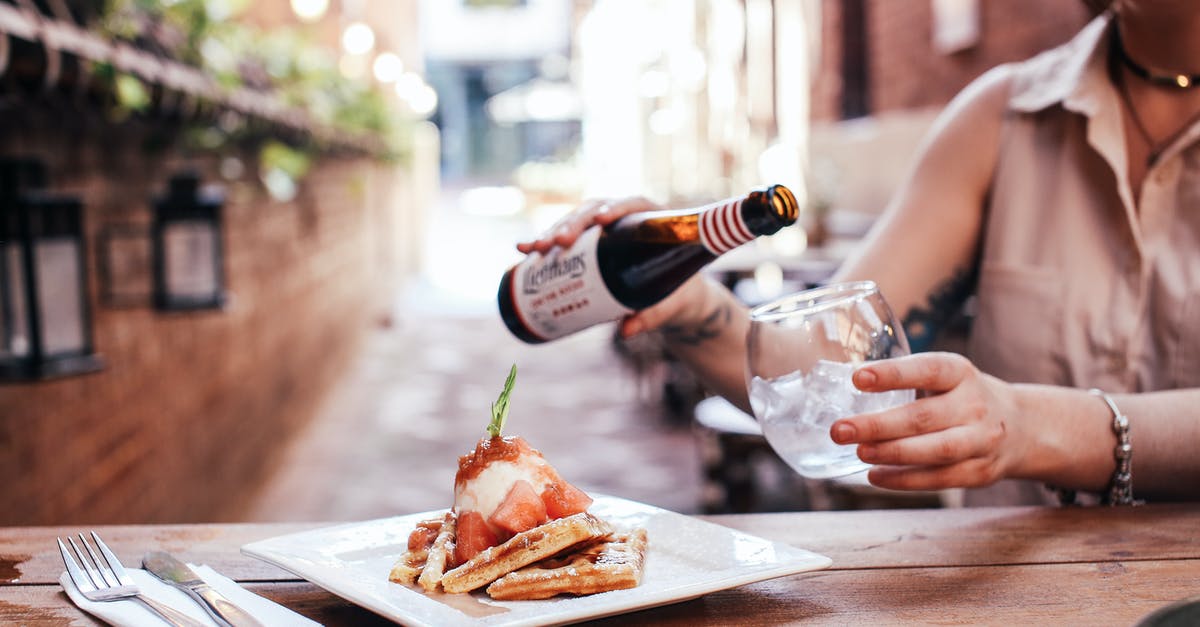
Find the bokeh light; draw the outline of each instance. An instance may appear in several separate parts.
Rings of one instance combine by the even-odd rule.
[[[367,24],[360,22],[354,22],[347,26],[343,32],[341,40],[343,48],[347,53],[358,55],[366,54],[374,48],[375,42],[375,36],[374,32]]]
[[[382,52],[375,59],[373,65],[373,73],[376,79],[383,83],[391,83],[397,81],[403,73],[404,65],[399,56],[391,52]]]
[[[329,0],[291,0],[291,8],[298,18],[306,22],[314,22],[322,18],[325,14],[329,7]]]

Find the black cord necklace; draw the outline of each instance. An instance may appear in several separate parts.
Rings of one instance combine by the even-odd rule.
[[[1134,129],[1147,148],[1146,169],[1153,168],[1166,150],[1188,130],[1200,120],[1200,110],[1193,114],[1184,124],[1164,138],[1158,140],[1150,133],[1131,96],[1129,83],[1122,74],[1118,61],[1128,68],[1129,60],[1125,55],[1120,41],[1118,29],[1114,27],[1110,46],[1109,69],[1114,85],[1127,111]],[[1177,94],[1190,87],[1181,87],[1180,81],[1172,81],[1171,86]],[[1200,86],[1200,78],[1184,77],[1188,79],[1189,86]]]
[[[1113,47],[1116,54],[1122,63],[1126,67],[1134,74],[1140,78],[1155,85],[1179,89],[1187,89],[1200,87],[1200,74],[1186,74],[1167,72],[1155,72],[1136,62],[1125,51],[1120,35],[1119,28],[1113,27]]]

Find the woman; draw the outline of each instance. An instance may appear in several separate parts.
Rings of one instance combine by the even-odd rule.
[[[1046,485],[1096,493],[1114,502],[1131,502],[1126,454],[1117,446],[1125,436],[1137,454],[1131,468],[1139,500],[1200,497],[1200,419],[1193,408],[1200,406],[1200,85],[1200,8],[1190,0],[1127,0],[1092,22],[1068,43],[1025,62],[998,67],[975,81],[946,108],[921,150],[917,165],[857,254],[841,268],[833,280],[874,279],[912,332],[931,333],[972,290],[978,302],[967,358],[951,353],[926,353],[865,365],[854,374],[854,385],[867,392],[909,387],[924,391],[915,402],[887,411],[841,419],[830,430],[834,441],[857,445],[858,456],[874,465],[867,478],[876,486],[905,490],[992,486],[986,492],[968,491],[967,503],[1040,502],[1050,495]],[[662,302],[622,321],[622,335],[661,330],[671,349],[719,393],[747,408],[742,370],[747,312],[726,289],[699,277]],[[585,227],[655,206],[643,199],[587,203],[549,234],[517,247],[524,252],[569,245]],[[1128,416],[1127,430],[1116,418]]]

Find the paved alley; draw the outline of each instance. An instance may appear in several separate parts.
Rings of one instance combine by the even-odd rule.
[[[374,331],[356,363],[305,432],[290,447],[284,466],[247,519],[259,521],[309,521],[360,520],[442,508],[450,505],[457,457],[469,450],[483,433],[490,416],[490,406],[500,391],[511,363],[519,369],[505,433],[524,436],[569,480],[585,490],[630,498],[686,513],[698,512],[701,484],[697,447],[688,423],[669,419],[653,387],[639,391],[638,379],[612,349],[609,328],[595,328],[551,344],[529,347],[510,336],[491,307],[438,307],[436,292],[411,294],[393,326]]]

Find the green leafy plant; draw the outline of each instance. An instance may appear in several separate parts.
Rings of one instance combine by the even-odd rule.
[[[503,388],[496,402],[491,405],[491,421],[487,428],[487,433],[492,437],[500,437],[505,422],[509,412],[509,397],[513,388],[517,369],[515,364],[513,364],[508,375]]]
[[[408,152],[403,144],[408,134],[402,127],[407,121],[371,82],[344,77],[338,68],[333,51],[313,41],[304,27],[278,27],[265,31],[239,19],[251,0],[109,0],[94,27],[111,38],[123,40],[172,60],[197,67],[209,75],[221,90],[246,88],[266,94],[303,113],[312,125],[331,132],[297,134],[289,140],[263,131],[264,125],[256,124],[239,115],[189,122],[192,126],[184,134],[196,149],[218,152],[246,147],[247,140],[259,145],[261,164],[296,181],[306,173],[313,154],[333,147],[330,143],[349,138],[369,140],[379,158],[391,159]],[[112,71],[111,67],[98,69],[97,76],[107,82],[115,97],[113,120],[119,120],[152,107],[150,91],[135,78]]]

